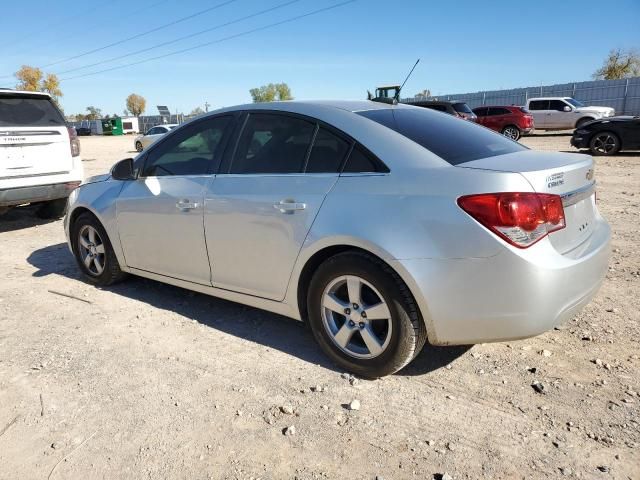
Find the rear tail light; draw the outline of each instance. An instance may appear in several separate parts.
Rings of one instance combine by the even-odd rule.
[[[560,196],[549,194],[503,192],[463,196],[458,199],[458,205],[477,221],[509,243],[519,248],[527,248],[543,238],[550,233],[566,227],[563,205]]]
[[[69,135],[70,149],[72,157],[76,157],[80,155],[80,145],[76,130],[72,127],[67,127]]]

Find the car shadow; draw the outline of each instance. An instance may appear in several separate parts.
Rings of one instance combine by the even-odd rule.
[[[569,131],[549,132],[540,133],[534,132],[535,133],[530,133],[524,136],[525,137],[552,137],[567,136],[569,137],[573,135],[573,130]]]
[[[38,206],[27,205],[29,206],[24,206],[12,208],[3,214],[0,214],[0,233],[4,233],[39,226],[58,221],[60,219],[45,219],[39,218],[36,214],[36,210],[40,207]]]
[[[305,323],[262,310],[140,277],[132,276],[126,281],[103,289],[115,294],[142,302],[159,309],[171,311],[209,327],[295,356],[305,361],[316,364],[337,372],[342,371],[330,362],[317,345]],[[82,282],[82,276],[66,244],[62,243],[42,248],[31,253],[26,260],[38,270],[32,275],[39,277],[55,274]],[[427,345],[424,349],[409,366],[396,375],[411,376],[422,375],[446,366],[469,349],[469,347],[435,347]]]

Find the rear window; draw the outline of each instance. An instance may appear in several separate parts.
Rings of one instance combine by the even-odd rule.
[[[409,108],[362,111],[357,113],[397,132],[414,141],[452,165],[456,165],[474,160],[526,150],[527,148],[501,135],[473,123],[451,116],[444,116],[435,114],[427,109]]]
[[[0,94],[0,126],[61,126],[65,125],[65,121],[58,109],[52,103],[48,97],[37,95],[30,95]]]
[[[454,110],[459,113],[466,113],[468,114],[473,113],[472,111],[466,103],[454,103],[453,106]]]

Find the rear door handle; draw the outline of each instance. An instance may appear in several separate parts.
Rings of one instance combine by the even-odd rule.
[[[307,204],[303,203],[297,202],[290,200],[283,200],[274,204],[273,207],[277,209],[282,213],[294,213],[292,212],[306,209]]]
[[[181,199],[183,200],[179,200],[176,204],[176,208],[182,211],[186,211],[195,209],[199,207],[199,203],[195,202],[191,202],[190,200],[186,199]]]

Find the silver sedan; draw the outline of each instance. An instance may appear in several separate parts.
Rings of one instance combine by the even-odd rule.
[[[428,341],[435,346],[509,340],[537,335],[572,317],[594,296],[605,275],[609,257],[610,227],[597,211],[593,159],[585,155],[537,152],[479,126],[435,111],[415,107],[367,102],[285,102],[239,106],[213,112],[178,127],[136,157],[118,162],[110,173],[89,179],[71,194],[65,224],[69,246],[87,280],[97,285],[108,285],[134,274],[307,321],[323,351],[339,366],[366,377],[384,376],[405,367]]]
[[[159,125],[153,127],[143,134],[136,136],[134,140],[134,146],[137,152],[141,152],[145,149],[168,133],[173,129],[179,125],[177,124],[165,124]]]

